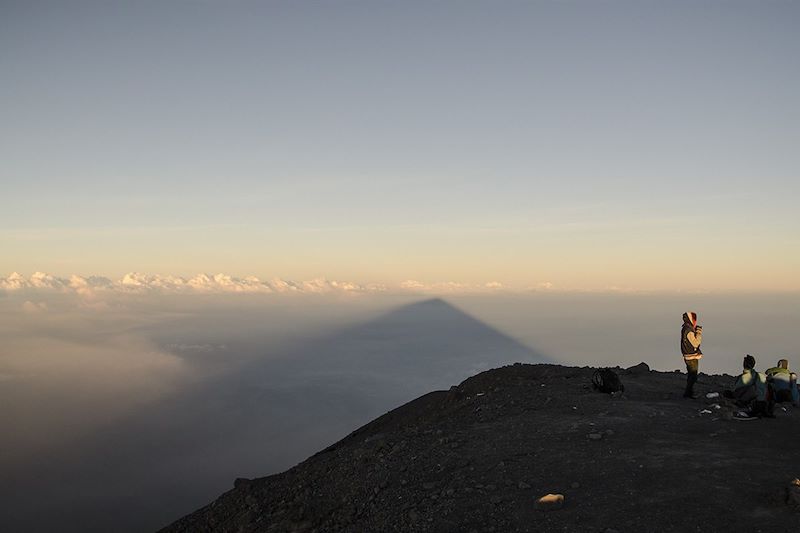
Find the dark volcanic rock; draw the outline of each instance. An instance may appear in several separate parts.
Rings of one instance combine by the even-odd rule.
[[[591,390],[592,368],[518,364],[480,373],[448,391],[431,392],[379,418],[285,472],[258,479],[236,479],[235,487],[207,506],[164,528],[164,532],[403,531],[661,531],[800,531],[800,515],[789,502],[793,492],[782,498],[774,498],[798,472],[789,470],[800,463],[800,409],[777,410],[777,419],[748,422],[726,421],[717,412],[701,413],[707,402],[682,399],[683,374],[631,371],[626,378],[626,402]],[[537,510],[537,496],[550,493],[563,495],[568,504],[551,514]],[[699,386],[701,392],[718,391],[730,386],[730,377],[701,375]],[[600,434],[600,440],[588,440],[587,434]]]
[[[650,371],[649,365],[644,362],[640,362],[639,364],[629,367],[625,371],[626,374],[636,375],[640,375],[649,373]]]

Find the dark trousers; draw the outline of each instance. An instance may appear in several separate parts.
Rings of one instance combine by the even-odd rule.
[[[757,399],[756,384],[752,384],[747,386],[737,388],[732,391],[727,390],[723,392],[723,396],[730,399],[733,399],[735,404],[740,407],[748,407],[751,403]]]
[[[695,384],[697,380],[699,365],[699,361],[697,358],[692,360],[685,360],[687,371],[687,383],[684,395],[686,397],[692,396],[694,392],[693,389]]]
[[[790,389],[775,390],[775,403],[789,402],[793,401],[792,400],[792,393]]]

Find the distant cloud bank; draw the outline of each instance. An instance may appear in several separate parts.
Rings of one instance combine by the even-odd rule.
[[[72,275],[68,278],[57,277],[43,272],[37,272],[28,277],[15,272],[6,277],[0,277],[0,290],[11,291],[55,291],[89,296],[100,293],[144,293],[151,292],[174,293],[293,293],[315,294],[336,293],[376,293],[391,292],[436,293],[489,292],[504,290],[506,286],[494,280],[483,284],[468,284],[449,281],[432,283],[425,283],[414,280],[406,280],[396,286],[381,284],[360,284],[355,282],[330,280],[322,278],[299,282],[277,278],[262,280],[254,276],[240,278],[224,274],[199,274],[190,278],[144,274],[135,272],[128,273],[118,280],[113,280],[106,277]],[[550,288],[551,284],[547,283],[540,286]]]
[[[131,272],[116,280],[100,276],[88,276],[72,275],[68,278],[62,278],[41,272],[37,272],[27,277],[15,272],[0,280],[0,288],[9,291],[39,290],[69,292],[83,294],[107,291],[127,293],[141,293],[154,291],[172,293],[281,293],[380,292],[386,290],[385,286],[375,284],[365,285],[348,282],[320,279],[298,282],[277,278],[267,281],[251,276],[240,278],[224,274],[199,274],[190,278],[171,276],[151,275]]]
[[[400,283],[399,288],[404,291],[426,293],[446,293],[477,292],[498,291],[506,288],[501,282],[493,281],[478,285],[454,282],[450,281],[446,282],[425,283],[414,280],[407,280]]]

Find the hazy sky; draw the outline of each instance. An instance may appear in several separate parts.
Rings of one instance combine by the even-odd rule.
[[[364,282],[435,281],[496,282],[521,287],[547,282],[563,288],[720,289],[800,289],[800,216],[796,207],[800,153],[800,35],[798,2],[256,2],[236,1],[38,2],[1,0],[0,15],[0,276],[12,271],[120,275],[131,270],[188,276],[200,271],[305,279],[320,276]]]

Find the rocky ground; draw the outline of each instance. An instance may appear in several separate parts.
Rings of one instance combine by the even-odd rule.
[[[800,488],[791,484],[800,474],[800,409],[777,406],[775,419],[730,420],[732,407],[719,399],[681,399],[686,374],[649,371],[645,364],[619,372],[627,391],[617,398],[591,389],[592,368],[518,364],[480,373],[448,391],[431,392],[381,417],[286,472],[258,479],[237,479],[234,488],[205,507],[166,527],[163,532],[349,531],[576,532],[800,531]],[[731,386],[733,377],[700,375],[698,390],[704,394]],[[535,501],[548,493],[564,495],[563,505],[543,511]]]

